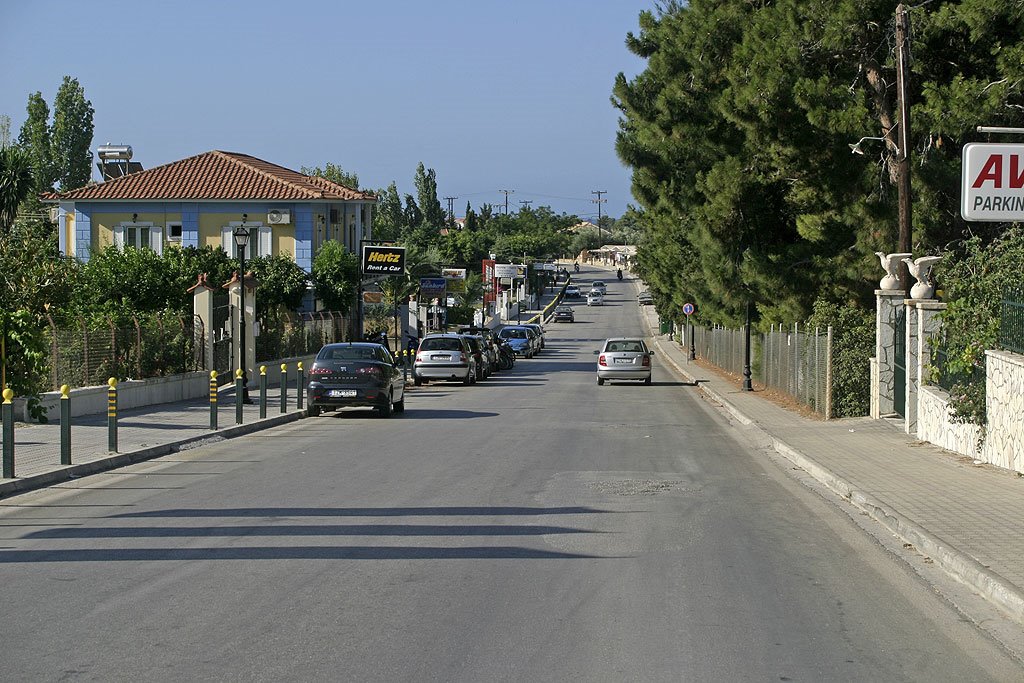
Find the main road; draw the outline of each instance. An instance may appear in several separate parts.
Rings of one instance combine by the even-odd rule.
[[[576,323],[551,325],[545,352],[475,386],[433,383],[409,393],[406,414],[384,421],[364,412],[332,413],[0,502],[0,654],[5,680],[248,681],[323,680],[440,681],[900,681],[1021,680],[1018,662],[964,619],[834,505],[793,478],[734,431],[718,412],[655,358],[654,384],[596,384],[593,352],[604,337],[641,332],[633,286],[612,279],[604,308],[577,304]]]

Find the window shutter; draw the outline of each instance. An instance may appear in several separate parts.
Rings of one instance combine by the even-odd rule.
[[[259,239],[259,251],[253,255],[264,256],[270,256],[272,248],[271,243],[271,237],[272,235],[270,226],[261,226],[258,231]]]
[[[151,226],[149,233],[149,247],[159,255],[162,255],[163,239],[163,234],[161,226]]]
[[[222,247],[229,257],[235,257],[235,247],[233,239],[231,226],[226,226],[222,228]]]
[[[113,237],[114,245],[119,249],[124,250],[124,225],[118,225],[113,227]]]

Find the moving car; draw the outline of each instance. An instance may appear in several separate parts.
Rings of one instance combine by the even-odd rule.
[[[564,298],[581,298],[581,291],[578,285],[570,284],[566,286],[564,294]]]
[[[403,372],[386,347],[376,343],[358,342],[327,344],[320,349],[309,372],[309,381],[307,387],[308,405],[306,411],[307,416],[316,417],[325,409],[330,410],[349,407],[372,407],[383,417],[391,416],[394,412],[401,413],[405,410],[404,394],[405,384]]]
[[[554,312],[553,319],[556,322],[574,322],[574,312],[572,307],[567,305],[561,305],[556,307]]]
[[[587,305],[590,306],[603,305],[603,301],[604,297],[600,291],[595,290],[591,290],[587,296]]]
[[[429,334],[422,339],[416,354],[413,369],[414,385],[419,386],[432,379],[460,380],[465,384],[474,384],[477,376],[476,360],[467,339],[461,335],[449,333]]]
[[[512,348],[516,355],[532,358],[535,353],[535,332],[527,327],[517,325],[515,326],[505,326],[499,332],[499,337],[506,340]]]
[[[600,292],[602,296],[607,294],[607,288],[605,282],[600,280],[597,280],[592,283],[591,287],[591,291],[596,290]]]
[[[647,347],[643,339],[634,337],[619,337],[606,339],[601,350],[593,352],[598,355],[597,368],[597,383],[602,386],[606,381],[627,379],[632,380],[641,380],[646,384],[651,384],[651,358],[655,353]]]
[[[649,291],[643,291],[638,294],[638,304],[642,306],[647,305],[653,305],[653,298]]]

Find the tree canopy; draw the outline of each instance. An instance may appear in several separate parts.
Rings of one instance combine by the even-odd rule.
[[[658,11],[641,13],[639,33],[627,35],[627,48],[646,61],[646,69],[632,80],[617,76],[612,102],[622,111],[615,149],[632,171],[633,192],[644,211],[638,266],[653,290],[694,301],[711,322],[737,323],[749,298],[764,321],[804,320],[816,298],[868,304],[879,275],[873,251],[896,251],[898,233],[894,182],[895,151],[891,142],[865,140],[867,156],[851,156],[849,145],[863,137],[881,137],[895,125],[894,4],[875,0],[749,2],[745,0],[693,0],[689,3],[667,2]],[[976,138],[975,125],[1020,125],[1024,119],[1024,9],[1014,0],[945,0],[912,8],[911,112],[914,252],[920,254],[937,250],[963,233],[965,226],[958,217],[960,149]]]

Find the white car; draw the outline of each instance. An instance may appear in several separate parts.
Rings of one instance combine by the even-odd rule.
[[[594,306],[603,305],[603,295],[600,291],[592,290],[587,294],[587,306]]]
[[[601,350],[593,352],[598,355],[597,370],[597,383],[602,386],[606,381],[625,379],[642,381],[646,384],[651,384],[651,357],[655,354],[646,344],[642,338],[609,338],[605,342]]]
[[[606,285],[604,281],[597,280],[592,283],[591,287],[591,291],[598,290],[602,295],[606,295],[607,291]]]

